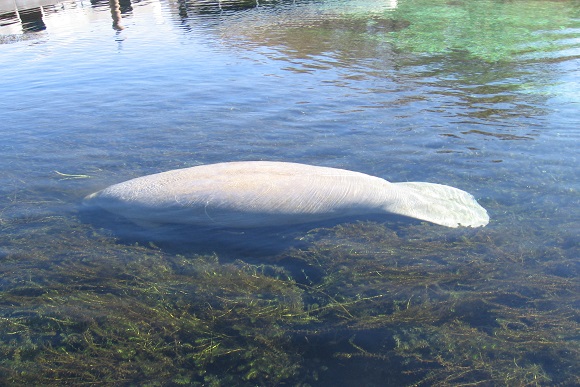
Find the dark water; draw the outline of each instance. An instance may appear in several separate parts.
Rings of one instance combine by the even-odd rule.
[[[580,234],[578,143],[580,136],[580,7],[579,1],[354,1],[143,1],[1,2],[0,33],[0,384],[212,385],[578,385],[579,239]],[[367,219],[250,233],[228,231],[215,235],[189,229],[140,229],[117,218],[83,213],[79,203],[85,195],[129,178],[176,168],[234,160],[281,160],[356,170],[394,181],[426,181],[452,185],[471,192],[489,212],[492,222],[484,229],[452,229],[400,219]]]

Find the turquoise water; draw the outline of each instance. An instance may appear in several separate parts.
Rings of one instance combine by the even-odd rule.
[[[0,272],[2,341],[1,384],[41,384],[62,379],[70,383],[258,385],[288,384],[335,385],[337,379],[348,385],[448,385],[477,382],[486,385],[577,385],[579,283],[578,236],[580,232],[578,146],[580,135],[580,3],[576,1],[296,1],[234,2],[140,1],[29,3],[15,12],[14,2],[2,2],[0,24]],[[143,230],[115,218],[97,219],[80,211],[83,196],[115,183],[147,174],[208,163],[239,160],[280,160],[355,170],[395,181],[427,181],[455,186],[472,193],[490,214],[491,223],[483,229],[451,229],[397,219],[369,219],[280,230],[264,235],[241,233],[198,237],[195,230],[171,229]]]

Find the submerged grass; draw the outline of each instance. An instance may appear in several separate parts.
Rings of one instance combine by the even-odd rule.
[[[578,7],[574,1],[527,1],[523,0],[507,1],[490,0],[478,1],[411,0],[401,2],[396,12],[397,16],[410,22],[410,27],[383,37],[399,49],[409,52],[438,53],[457,50],[475,58],[490,62],[509,60],[522,55],[536,58],[549,57],[555,52],[566,48],[570,43],[565,41],[566,34],[575,35],[577,25]]]
[[[524,250],[515,231],[492,229],[451,231],[428,225],[401,226],[394,230],[370,221],[314,230],[305,237],[309,247],[291,249],[260,264],[213,255],[172,255],[152,246],[122,245],[82,224],[67,224],[68,230],[53,236],[54,219],[47,221],[27,221],[27,225],[3,225],[0,276],[0,384],[7,385],[279,385],[387,383],[394,385],[577,385],[580,381],[575,368],[580,361],[577,265],[577,248],[564,238],[541,249]],[[27,228],[27,238],[17,236],[10,227]]]

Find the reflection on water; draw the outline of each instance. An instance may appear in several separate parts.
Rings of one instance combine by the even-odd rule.
[[[44,19],[47,15],[64,11],[70,7],[83,6],[82,2],[78,3],[74,2],[63,2],[55,0],[26,0],[8,1],[2,0],[0,3],[0,27],[2,27],[4,33],[17,33],[22,32],[26,33],[39,32],[47,29]],[[113,28],[117,30],[122,30],[123,28],[120,24],[122,13],[127,13],[131,11],[131,4],[130,0],[123,1],[121,6],[119,0],[110,0],[109,4],[113,21]],[[100,4],[95,0],[90,2],[94,6]]]
[[[18,6],[1,0],[0,43],[0,139],[0,344],[2,385],[88,384],[139,385],[146,383],[165,385],[578,385],[579,245],[578,91],[580,76],[580,8],[576,1],[469,1],[407,0],[374,2],[353,0],[299,1],[69,1]],[[83,195],[132,177],[210,162],[257,159],[292,161],[356,170],[395,181],[427,181],[453,185],[473,193],[492,216],[485,229],[447,229],[398,218],[351,219],[293,229],[213,232],[168,226],[151,230],[128,225],[123,219],[98,217],[78,210]]]
[[[109,4],[111,9],[111,14],[113,21],[113,28],[116,30],[120,31],[124,29],[124,28],[121,23],[122,19],[122,15],[120,5],[118,0],[109,0]]]
[[[46,26],[43,20],[44,14],[44,7],[53,5],[54,1],[50,0],[38,1],[20,1],[0,2],[0,26],[6,31],[9,27],[14,33],[19,32],[18,28],[19,24],[22,32],[38,32],[46,29]]]

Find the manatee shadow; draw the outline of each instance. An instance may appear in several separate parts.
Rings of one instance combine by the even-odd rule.
[[[311,243],[304,238],[312,229],[323,228],[330,228],[343,223],[352,223],[360,221],[374,221],[379,223],[392,222],[394,227],[417,222],[413,219],[395,215],[375,215],[338,218],[326,221],[287,226],[255,228],[247,229],[219,228],[210,228],[179,224],[145,225],[137,225],[122,217],[107,212],[98,208],[85,207],[79,213],[82,222],[92,224],[95,228],[103,230],[116,238],[120,244],[133,245],[137,243],[144,246],[153,245],[165,252],[175,254],[218,254],[221,259],[230,260],[241,259],[250,260],[255,259],[259,260],[268,257],[276,257],[280,259],[279,255],[291,248],[302,249],[307,249]]]

